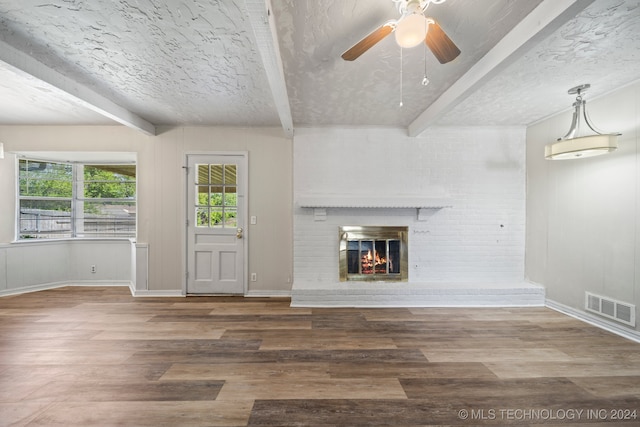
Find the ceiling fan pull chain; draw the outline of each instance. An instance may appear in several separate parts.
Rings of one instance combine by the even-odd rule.
[[[423,45],[424,65],[424,75],[421,83],[423,86],[427,86],[430,82],[427,76],[427,45],[425,42]],[[428,28],[428,22],[426,22],[425,29],[425,34],[427,34]]]
[[[399,107],[403,107],[403,49],[404,48],[400,47],[400,100]]]

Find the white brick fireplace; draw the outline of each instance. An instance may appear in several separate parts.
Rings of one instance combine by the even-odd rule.
[[[294,140],[294,278],[292,290],[292,306],[463,306],[486,305],[544,305],[544,289],[524,281],[525,170],[525,128],[442,128],[428,131],[421,138],[409,138],[403,129],[303,129],[296,129]],[[341,226],[389,226],[408,227],[408,280],[404,282],[351,281],[341,282],[339,278],[338,231]]]

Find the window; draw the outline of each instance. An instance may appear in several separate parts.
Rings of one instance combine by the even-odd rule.
[[[196,185],[196,194],[198,195],[196,203],[196,227],[222,228],[237,228],[237,183],[236,170],[237,166],[234,164],[197,164],[198,175]]]
[[[69,163],[23,159],[19,159],[19,198],[18,235],[20,239],[82,238],[91,237],[135,237],[136,229],[136,164],[99,164]]]

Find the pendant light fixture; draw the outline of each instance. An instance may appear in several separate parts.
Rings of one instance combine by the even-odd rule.
[[[570,89],[568,93],[577,95],[576,100],[573,104],[574,109],[572,121],[570,128],[566,135],[559,139],[554,143],[545,146],[545,158],[549,160],[553,160],[576,159],[595,156],[611,152],[617,150],[617,136],[622,135],[618,133],[603,133],[599,131],[594,127],[589,118],[586,109],[586,102],[581,95],[590,87],[590,84],[583,84]],[[581,118],[584,118],[585,123],[594,134],[588,135],[580,135]]]

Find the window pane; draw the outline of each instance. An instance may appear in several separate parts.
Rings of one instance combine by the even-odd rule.
[[[136,186],[135,182],[85,182],[84,191],[84,197],[87,198],[135,198],[136,190]]]
[[[20,200],[19,229],[19,235],[21,239],[38,238],[58,238],[71,237],[71,200],[56,200]]]
[[[196,164],[197,172],[196,183],[199,184],[208,184],[209,182],[209,176],[208,172],[209,170],[209,166],[207,165],[198,164],[197,166]]]
[[[224,227],[235,228],[237,227],[237,213],[236,209],[233,209],[225,208],[224,213]]]
[[[224,183],[227,184],[236,184],[236,178],[237,180],[236,171],[237,166],[235,165],[225,165],[224,168],[225,168],[225,172]]]
[[[20,177],[24,177],[32,179],[61,180],[71,181],[73,176],[72,171],[72,165],[68,164],[27,160],[22,158],[19,162]]]
[[[223,165],[217,164],[211,164],[210,167],[211,178],[210,183],[213,184],[223,184]]]
[[[84,177],[85,181],[105,181],[124,182],[126,181],[135,182],[136,176],[136,165],[84,165]]]
[[[68,164],[45,162],[39,162],[22,159],[19,162],[19,190],[21,196],[54,197],[61,197],[68,198],[72,197],[72,166]]]
[[[209,192],[208,194],[209,187],[207,186],[197,186],[197,202],[196,202],[198,206],[208,206]]]
[[[136,215],[135,202],[119,202],[85,202],[83,211],[84,215],[78,228],[78,236],[122,237],[135,237]]]
[[[223,205],[222,200],[223,202],[223,187],[217,186],[213,186],[209,188],[211,192],[210,195],[210,200],[209,205],[212,206],[221,206]]]
[[[209,227],[209,210],[210,209],[201,207],[196,209],[196,227]]]
[[[213,227],[222,227],[223,225],[223,213],[222,208],[211,208],[210,226]]]
[[[72,198],[72,189],[73,185],[72,181],[50,180],[24,178],[20,178],[20,196],[45,197],[51,197]]]
[[[234,187],[226,187],[225,190],[225,196],[224,205],[227,206],[233,207],[237,206],[237,199],[236,188]]]

